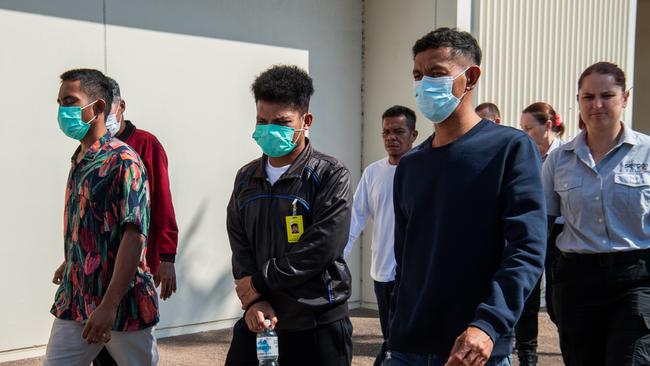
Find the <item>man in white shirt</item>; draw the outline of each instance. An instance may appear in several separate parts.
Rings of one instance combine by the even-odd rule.
[[[368,218],[373,220],[371,252],[372,256],[370,274],[374,281],[374,288],[378,304],[381,328],[384,340],[380,354],[376,358],[374,365],[381,365],[385,356],[387,345],[388,316],[390,311],[390,299],[394,284],[395,274],[394,239],[393,182],[396,167],[401,157],[411,149],[418,133],[415,128],[416,120],[415,113],[407,107],[396,105],[385,111],[382,116],[382,135],[385,149],[388,156],[369,165],[364,171],[354,196],[352,218],[349,239],[344,252],[345,258],[349,255],[357,238],[364,229]]]

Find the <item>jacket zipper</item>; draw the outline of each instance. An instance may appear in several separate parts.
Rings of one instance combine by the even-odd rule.
[[[333,304],[333,300],[331,284],[331,278],[328,273],[326,269],[325,271],[322,275],[323,280],[327,293],[327,298],[330,305]]]
[[[324,271],[326,272],[322,274],[322,278],[325,286],[327,299],[330,305],[333,304],[333,300],[331,283],[331,279],[328,274],[327,270]],[[267,186],[267,191],[269,195],[273,196],[273,187],[267,179],[263,180]],[[272,242],[271,233],[268,231],[267,236],[268,242]],[[269,219],[269,214],[268,209],[265,216],[267,223]],[[278,184],[282,180],[281,176],[274,184]],[[297,195],[296,198],[300,198]]]

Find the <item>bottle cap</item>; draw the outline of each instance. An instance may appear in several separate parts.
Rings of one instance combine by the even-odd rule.
[[[270,328],[272,323],[270,319],[265,319],[264,322],[266,328]]]

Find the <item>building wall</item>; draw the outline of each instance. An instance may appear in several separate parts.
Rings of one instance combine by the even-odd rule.
[[[0,315],[0,361],[42,353],[53,317],[48,313],[56,287],[51,282],[53,271],[63,259],[62,234],[63,199],[70,158],[77,144],[59,132],[56,121],[56,100],[61,72],[71,68],[88,67],[103,70],[120,82],[127,105],[126,116],[139,127],[155,133],[166,148],[169,158],[172,189],[180,232],[177,261],[178,291],[170,300],[161,302],[161,321],[156,334],[163,336],[227,326],[241,314],[235,294],[230,267],[230,251],[225,230],[225,210],[237,168],[261,154],[251,137],[256,117],[250,85],[256,75],[276,63],[291,63],[310,69],[316,91],[310,108],[316,117],[310,136],[316,148],[341,159],[352,172],[354,182],[359,180],[361,148],[361,1],[338,0],[324,3],[316,0],[270,1],[207,1],[173,2],[109,0],[62,0],[55,3],[32,0],[12,0],[0,2],[0,79],[5,87],[0,88],[0,134],[4,141],[0,148],[5,179],[0,180],[0,226],[4,235],[0,251],[0,275],[6,279],[0,286],[4,301]],[[359,279],[360,263],[350,262],[353,278]],[[360,287],[356,281],[351,302],[360,302]]]
[[[556,0],[548,1],[526,0],[475,0],[475,32],[483,51],[482,74],[478,89],[477,103],[488,101],[496,103],[502,112],[502,120],[505,124],[518,127],[521,110],[532,103],[543,100],[549,103],[564,117],[567,129],[565,138],[571,138],[578,133],[577,81],[584,68],[598,61],[608,61],[616,63],[625,71],[631,81],[634,77],[634,60],[636,8],[637,0]],[[628,106],[626,122],[631,122],[632,105]]]
[[[650,71],[647,66],[650,64],[650,22],[646,22],[650,17],[650,1],[646,0],[640,0],[637,9],[635,60],[635,68],[634,79],[628,78],[628,84],[633,87],[631,94],[633,95],[636,102],[633,108],[633,128],[646,134],[650,134],[650,101]]]

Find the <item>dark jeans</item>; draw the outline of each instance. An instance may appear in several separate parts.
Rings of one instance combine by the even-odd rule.
[[[352,359],[352,325],[347,315],[345,318],[329,324],[319,326],[312,329],[300,331],[278,331],[279,358],[278,363],[283,366],[350,366]],[[233,336],[226,360],[225,366],[258,366],[256,351],[256,335],[248,329],[242,318],[233,326]]]
[[[447,358],[440,357],[433,355],[397,352],[391,351],[390,356],[386,360],[383,366],[442,366],[446,363]],[[506,357],[497,357],[489,359],[484,366],[512,366],[512,360],[510,356]]]
[[[564,361],[567,366],[595,366],[650,365],[650,250],[617,253],[587,254],[563,253],[558,260],[554,274],[553,299],[560,336],[560,344]]]
[[[117,363],[112,357],[106,348],[104,347],[93,362],[93,366],[117,366]]]
[[[377,300],[381,329],[383,337],[383,343],[380,352],[376,357],[374,364],[374,366],[381,366],[386,354],[387,349],[388,331],[388,320],[391,309],[391,298],[394,287],[394,281],[386,282],[382,282],[374,281],[374,289]]]
[[[538,314],[540,309],[541,291],[541,277],[540,279],[524,304],[524,308],[522,314],[515,327],[515,347],[518,352],[536,352],[537,348],[538,324]],[[552,269],[560,252],[555,245],[556,239],[563,229],[563,225],[554,225],[547,243],[547,252],[545,260],[546,286],[546,293],[545,297],[546,301],[547,311],[552,321],[555,322],[555,316],[552,305],[552,286],[553,280]]]

